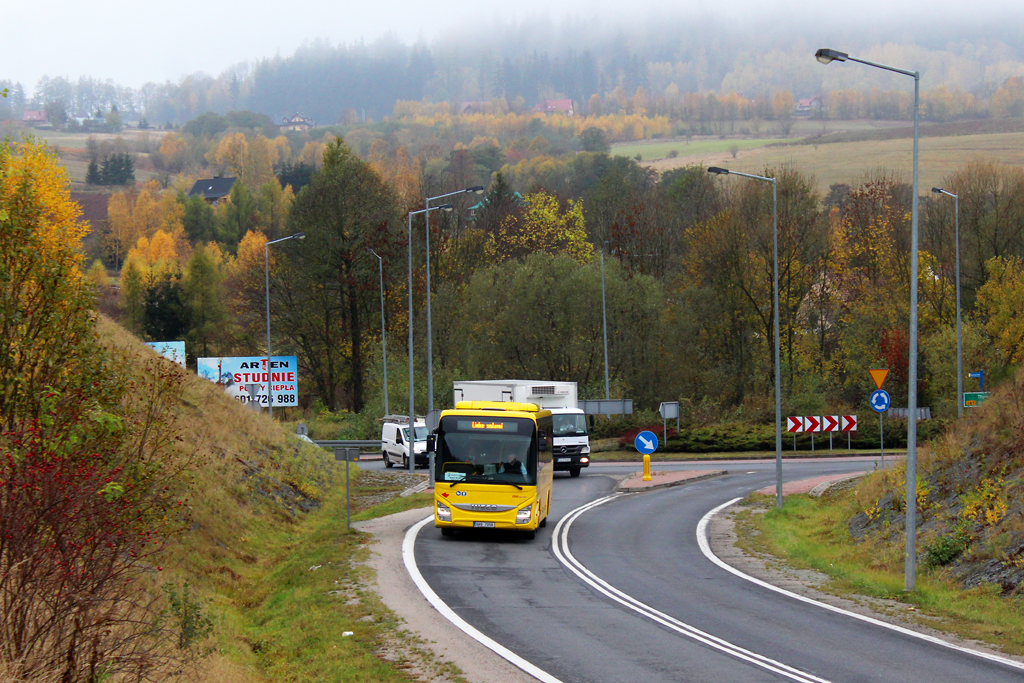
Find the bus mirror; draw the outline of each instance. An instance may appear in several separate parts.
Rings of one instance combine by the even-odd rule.
[[[542,451],[546,451],[548,446],[547,435],[546,431],[541,430],[539,433],[539,449]]]
[[[436,434],[429,434],[427,437],[426,449],[428,453],[435,452],[436,446]]]

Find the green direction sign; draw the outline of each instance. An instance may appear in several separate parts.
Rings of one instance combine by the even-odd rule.
[[[982,403],[989,395],[990,392],[965,392],[963,395],[964,407],[976,407]]]

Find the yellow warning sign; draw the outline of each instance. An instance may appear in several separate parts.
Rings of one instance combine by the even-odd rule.
[[[889,369],[870,369],[869,372],[878,389],[882,389],[883,384],[889,373]]]

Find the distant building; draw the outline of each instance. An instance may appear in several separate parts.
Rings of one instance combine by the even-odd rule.
[[[290,117],[285,117],[279,127],[281,131],[300,132],[306,132],[316,127],[315,122],[299,113],[295,113]]]
[[[47,119],[45,112],[41,111],[26,110],[23,114],[22,119],[22,124],[38,129],[46,129],[53,127]]]
[[[557,100],[543,100],[535,106],[535,111],[547,114],[561,114],[569,116],[573,116],[575,112],[572,99],[559,99]]]
[[[201,179],[196,181],[189,193],[188,197],[191,198],[197,196],[201,197],[211,204],[215,204],[229,195],[232,188],[236,180],[234,177],[226,178],[217,176],[211,179]]]
[[[823,104],[819,95],[816,95],[810,98],[803,98],[798,101],[796,107],[796,112],[800,114],[816,114],[821,112],[823,108]]]

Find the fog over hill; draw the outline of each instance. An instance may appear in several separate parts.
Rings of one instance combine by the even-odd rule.
[[[591,94],[632,96],[638,88],[657,95],[667,92],[739,92],[749,97],[786,89],[798,98],[841,89],[910,90],[909,80],[880,70],[840,64],[823,67],[812,58],[817,47],[833,47],[867,59],[922,72],[922,90],[945,88],[985,96],[1013,76],[1024,76],[1024,40],[1017,18],[979,11],[969,18],[963,9],[915,15],[890,13],[887,20],[865,14],[852,18],[808,8],[798,14],[768,5],[754,14],[742,12],[742,7],[728,13],[699,11],[686,16],[646,12],[620,22],[597,18],[595,14],[531,15],[521,19],[485,19],[462,16],[430,39],[403,39],[394,31],[369,42],[354,39],[340,44],[328,38],[304,41],[288,56],[257,56],[222,70],[217,77],[200,71],[179,79],[128,87],[103,79],[106,74],[45,76],[35,83],[19,82],[11,70],[18,63],[1,59],[0,84],[11,88],[11,97],[0,103],[0,119],[19,117],[22,110],[60,100],[72,116],[85,116],[114,105],[129,119],[144,115],[153,123],[181,123],[207,111],[251,109],[276,119],[300,111],[322,125],[353,117],[381,118],[391,113],[396,100],[485,101],[503,97],[510,106],[518,97],[526,108],[545,98],[571,98],[584,113]],[[232,41],[224,41],[219,57],[226,60]]]

